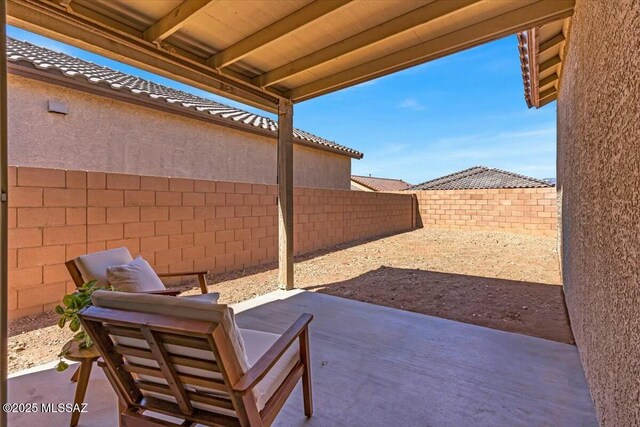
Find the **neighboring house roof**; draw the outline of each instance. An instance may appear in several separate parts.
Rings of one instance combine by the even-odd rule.
[[[128,96],[132,95],[148,103],[150,101],[164,109],[171,106],[176,113],[181,110],[196,114],[202,118],[207,118],[214,122],[252,131],[262,131],[273,136],[277,135],[278,125],[276,121],[204,98],[147,80],[41,47],[23,41],[7,38],[7,58],[10,64],[42,71],[53,79],[56,74],[90,87],[111,89],[115,93],[120,93]],[[327,150],[358,159],[362,158],[363,154],[357,151],[299,129],[294,129],[294,141],[315,148]],[[14,66],[11,71],[18,74],[24,74]]]
[[[545,180],[533,178],[502,170],[483,166],[478,166],[467,169],[419,184],[409,188],[408,190],[444,190],[467,189],[486,189],[509,188],[536,188],[553,187],[553,185]]]
[[[400,179],[383,178],[379,177],[366,176],[362,176],[352,175],[351,180],[372,190],[377,191],[400,191],[410,187],[412,185]],[[354,187],[352,184],[352,189]]]

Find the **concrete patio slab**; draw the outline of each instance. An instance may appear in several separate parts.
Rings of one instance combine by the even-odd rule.
[[[569,345],[530,337],[306,291],[277,291],[234,306],[240,327],[281,333],[300,313],[309,312],[315,316],[310,329],[315,412],[309,421],[303,416],[301,389],[295,391],[276,420],[277,426],[542,426],[598,426],[576,347]],[[9,382],[10,402],[72,402],[74,385],[68,381],[73,369],[61,374],[49,369],[13,377]],[[96,369],[92,375],[87,398],[89,412],[81,416],[81,426],[110,427],[116,425],[116,402],[114,394],[100,370]],[[69,414],[40,414],[9,414],[10,426],[68,426]]]

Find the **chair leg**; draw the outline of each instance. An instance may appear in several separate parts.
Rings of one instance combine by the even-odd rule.
[[[77,383],[78,379],[80,373],[80,369],[81,365],[78,365],[78,366],[75,371],[70,380],[70,381],[75,383],[76,381]]]
[[[299,338],[300,348],[300,355],[304,365],[304,371],[302,375],[303,396],[304,412],[307,417],[311,417],[313,412],[312,392],[311,375],[310,360],[308,328],[305,328]]]
[[[208,293],[207,282],[205,274],[199,274],[198,276],[199,284],[201,289],[201,293],[203,294],[207,294]]]
[[[77,407],[81,407],[84,400],[92,367],[94,361],[85,361],[80,363],[80,366],[78,370],[79,374],[78,376],[74,400],[74,405],[75,403]],[[73,411],[71,419],[70,426],[73,427],[77,426],[81,413],[78,411]]]

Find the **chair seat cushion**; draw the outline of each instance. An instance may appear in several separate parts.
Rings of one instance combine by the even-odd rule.
[[[256,386],[253,391],[257,406],[260,411],[265,407],[265,405],[300,359],[299,352],[299,345],[297,341],[292,344],[268,373]],[[276,341],[281,335],[271,333],[240,328],[240,333],[244,342],[246,355],[250,366],[254,365],[259,359]]]
[[[163,283],[147,261],[139,256],[130,262],[122,265],[113,265],[106,268],[108,282],[117,290],[123,292],[141,292],[161,290],[166,289]]]
[[[107,278],[107,268],[111,266],[127,264],[133,260],[128,249],[123,247],[108,250],[80,256],[74,260],[77,267],[85,281],[96,280],[98,285],[102,286],[106,286],[110,283]]]
[[[180,296],[180,298],[185,298],[191,300],[199,301],[214,304],[216,304],[219,298],[220,293],[214,292],[209,292],[211,293],[204,294],[190,295]]]

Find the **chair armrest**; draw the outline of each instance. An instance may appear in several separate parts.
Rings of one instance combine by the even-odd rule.
[[[192,276],[194,275],[198,277],[198,280],[202,295],[208,293],[207,281],[206,277],[210,272],[207,270],[204,271],[186,272],[166,273],[162,273],[158,274],[158,277],[167,277],[188,276]]]
[[[176,296],[180,294],[182,292],[179,290],[174,290],[166,289],[164,290],[151,291],[135,292],[137,293],[150,294],[159,295]]]
[[[183,272],[167,273],[157,273],[158,277],[169,277],[188,276],[192,276],[205,275],[210,274],[208,270],[204,271]]]
[[[291,345],[301,334],[307,330],[309,324],[313,318],[312,314],[304,313],[294,322],[262,356],[238,381],[233,387],[233,391],[244,392],[252,388],[266,376],[269,371]]]

